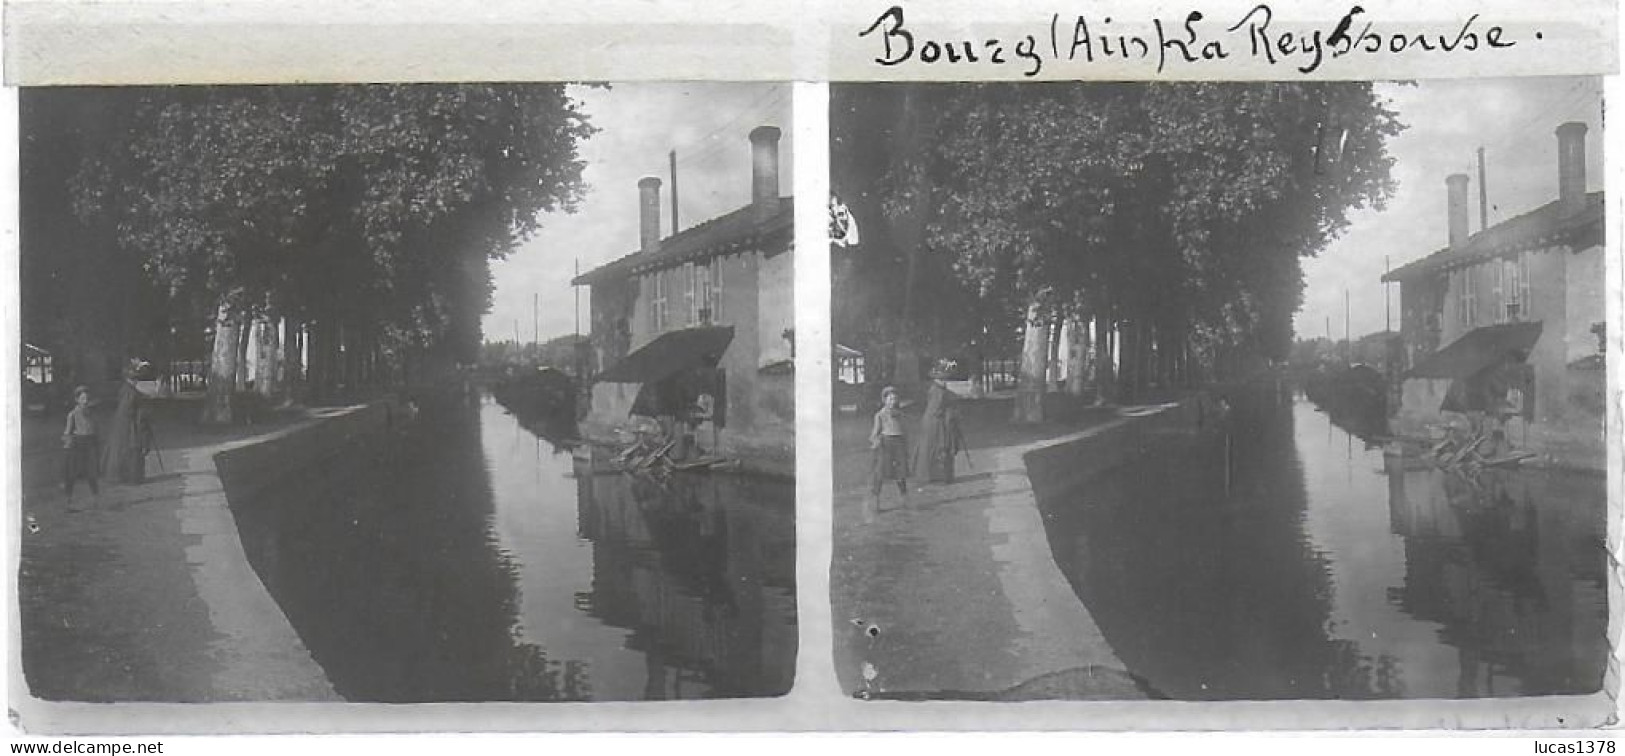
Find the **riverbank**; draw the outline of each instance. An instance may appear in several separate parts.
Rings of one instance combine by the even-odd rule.
[[[19,593],[23,670],[30,694],[43,700],[193,702],[283,700],[322,701],[339,699],[247,561],[226,496],[218,460],[273,442],[320,454],[316,437],[338,420],[365,412],[365,406],[281,412],[256,425],[209,429],[190,422],[197,409],[193,402],[153,401],[150,406],[159,442],[156,454],[148,457],[148,480],[136,486],[105,482],[94,497],[81,485],[71,500],[60,490],[60,451],[50,441],[60,432],[54,420],[26,418],[22,428],[22,456]],[[18,708],[28,727],[27,706]]]
[[[835,556],[831,577],[837,672],[844,689],[856,695],[887,698],[1063,699],[1144,699],[1158,696],[1127,672],[1053,560],[1033,486],[1034,477],[1061,464],[1085,473],[1112,464],[1114,448],[1132,455],[1142,434],[1169,423],[1186,423],[1190,404],[1148,408],[1137,417],[1124,416],[1114,408],[1096,408],[1075,414],[1068,422],[1021,426],[1008,423],[1009,400],[964,401],[961,411],[970,453],[960,457],[960,476],[954,484],[912,485],[906,501],[888,484],[877,501],[869,491],[868,418],[842,417],[835,422]]]
[[[731,474],[735,473],[793,481],[796,475],[796,464],[794,443],[745,435],[724,430],[719,436],[720,442],[715,454],[725,459],[727,463],[706,469],[706,474]],[[626,424],[612,426],[590,416],[577,426],[582,452],[577,456],[584,461],[598,460],[595,464],[603,464],[635,439],[635,435]],[[709,431],[701,428],[695,440],[703,447],[710,447]]]

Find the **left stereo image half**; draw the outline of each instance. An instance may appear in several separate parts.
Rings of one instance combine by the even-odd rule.
[[[774,697],[791,690],[796,664],[793,248],[791,90],[789,84],[705,83],[417,84],[27,88],[19,93],[22,395],[18,602],[21,666],[13,687],[42,702],[487,702],[618,701]]]

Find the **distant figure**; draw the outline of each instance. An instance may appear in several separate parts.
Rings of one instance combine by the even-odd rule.
[[[956,407],[957,395],[946,387],[944,380],[953,366],[949,360],[938,361],[929,374],[931,381],[928,387],[925,414],[922,422],[921,437],[914,456],[914,477],[934,483],[953,483],[955,478],[955,457],[959,449],[958,413]]]
[[[715,408],[715,401],[712,395],[706,392],[702,392],[697,396],[688,416],[688,431],[697,443],[701,428],[714,420]],[[715,425],[711,424],[711,436],[712,452],[716,446],[716,432]],[[705,453],[706,449],[699,449],[700,453]]]
[[[75,405],[68,413],[62,441],[65,452],[63,464],[63,484],[65,494],[71,499],[75,483],[82,478],[87,482],[93,496],[99,494],[98,479],[98,457],[97,453],[98,439],[96,425],[89,412],[90,401],[88,387],[80,386],[74,390]]]
[[[131,484],[143,483],[145,479],[145,450],[142,443],[142,396],[136,385],[136,367],[132,364],[125,372],[119,390],[118,402],[108,434],[105,462],[105,467],[117,482]]]
[[[872,492],[877,502],[885,481],[895,481],[900,494],[906,499],[907,493],[907,469],[908,445],[904,428],[904,422],[896,389],[887,385],[881,392],[881,408],[875,413],[870,442],[874,455],[874,466],[872,484]]]
[[[1501,363],[1487,372],[1483,379],[1482,391],[1486,410],[1485,429],[1491,436],[1494,454],[1504,454],[1513,450],[1508,427],[1513,418],[1522,418],[1527,432],[1527,423],[1532,422],[1534,417],[1534,371],[1527,361],[1528,354],[1521,350],[1513,350],[1506,355]]]

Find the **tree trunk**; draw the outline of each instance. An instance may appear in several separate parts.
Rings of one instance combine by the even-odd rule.
[[[1151,331],[1154,346],[1153,361],[1151,366],[1152,374],[1152,382],[1160,391],[1167,388],[1171,372],[1171,355],[1169,333],[1168,329],[1162,325],[1155,325]]]
[[[1039,304],[1033,303],[1028,308],[1020,369],[1017,378],[1018,382],[1017,399],[1013,421],[1029,423],[1044,422],[1043,405],[1047,368],[1050,322],[1039,314]]]
[[[1085,394],[1088,386],[1089,346],[1089,322],[1075,315],[1068,320],[1067,383],[1067,393],[1073,396],[1081,396]]]
[[[1123,397],[1132,403],[1138,396],[1137,387],[1138,373],[1141,362],[1140,357],[1139,322],[1131,321],[1119,327],[1120,350],[1119,381]]]
[[[321,327],[319,320],[305,323],[301,337],[301,343],[305,365],[304,379],[302,388],[308,401],[314,402],[320,394],[321,362],[319,351],[320,337],[318,332]]]
[[[893,134],[896,147],[894,168],[899,167],[912,173],[908,177],[910,198],[908,210],[892,221],[892,238],[905,259],[905,277],[900,322],[900,336],[896,341],[896,359],[894,384],[915,386],[921,381],[919,345],[922,340],[917,321],[920,300],[925,292],[919,292],[925,231],[929,210],[930,178],[919,162],[934,122],[931,114],[918,101],[920,96],[915,87],[908,87],[902,97],[899,129]]]
[[[322,317],[310,324],[306,336],[308,340],[307,357],[309,361],[307,383],[307,389],[313,401],[320,403],[330,397],[332,381],[332,361],[330,355],[333,329],[330,320]]]
[[[252,321],[239,317],[239,324],[237,332],[236,351],[236,370],[233,381],[234,391],[241,392],[246,391],[248,376],[248,350],[252,329]]]
[[[1094,380],[1096,391],[1096,404],[1101,405],[1112,403],[1116,398],[1114,360],[1112,345],[1112,327],[1110,319],[1098,311],[1094,319],[1095,342],[1094,355],[1095,359]]]
[[[1063,366],[1063,356],[1060,351],[1061,345],[1063,317],[1057,314],[1049,324],[1048,329],[1045,383],[1046,393],[1058,388],[1061,378],[1060,374]]]
[[[256,364],[255,389],[259,395],[269,398],[278,395],[281,390],[278,374],[281,362],[280,355],[281,340],[277,321],[269,318],[263,318],[258,321],[257,358]]]
[[[282,353],[282,382],[290,399],[296,401],[302,401],[305,396],[306,377],[304,365],[304,352],[305,344],[304,327],[300,321],[292,317],[285,319],[285,343]]]
[[[206,424],[228,424],[234,421],[233,395],[238,368],[237,360],[240,325],[239,320],[226,304],[221,304],[217,310],[214,341],[208,377],[203,415],[201,421]]]

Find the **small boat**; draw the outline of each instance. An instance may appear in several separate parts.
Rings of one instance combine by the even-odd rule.
[[[1317,373],[1309,377],[1305,386],[1305,396],[1333,418],[1334,422],[1365,440],[1386,439],[1390,435],[1387,428],[1388,385],[1381,372],[1369,365],[1356,364],[1346,367]]]
[[[535,370],[523,371],[500,380],[492,386],[492,394],[496,401],[511,412],[525,425],[536,425],[573,431],[576,414],[576,381],[568,374],[553,367],[542,367]]]

